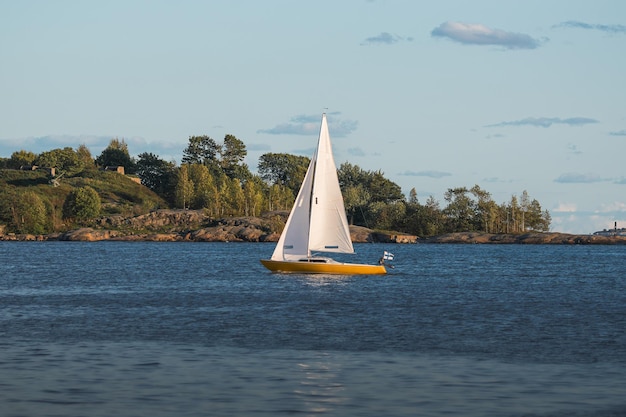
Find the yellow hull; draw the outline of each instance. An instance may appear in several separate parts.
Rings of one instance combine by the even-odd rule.
[[[354,264],[334,262],[325,263],[321,262],[293,261],[283,261],[261,260],[261,263],[272,272],[289,273],[324,274],[355,275],[378,275],[388,273],[383,265]]]

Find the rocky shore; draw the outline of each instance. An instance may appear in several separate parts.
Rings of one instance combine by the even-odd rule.
[[[0,234],[0,241],[144,241],[167,242],[277,242],[287,217],[288,212],[276,212],[266,213],[259,217],[240,217],[213,219],[201,210],[158,210],[144,215],[132,217],[113,216],[100,218],[88,227],[79,228],[65,232],[42,235]],[[556,233],[492,234],[475,232],[447,234],[423,239],[412,235],[374,231],[364,227],[350,226],[352,240],[356,243],[375,242],[395,243],[455,244],[626,244],[626,237],[614,236],[578,235]]]

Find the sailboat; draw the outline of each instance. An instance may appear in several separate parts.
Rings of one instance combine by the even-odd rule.
[[[356,264],[339,262],[329,257],[319,256],[317,252],[332,253],[354,253],[342,196],[333,155],[326,116],[324,112],[321,122],[321,127],[317,146],[290,214],[271,258],[261,260],[262,264],[271,271],[285,273],[312,273],[354,275],[361,274],[386,274],[385,265]]]

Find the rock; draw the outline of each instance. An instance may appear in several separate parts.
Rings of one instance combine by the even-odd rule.
[[[81,228],[74,230],[59,235],[58,240],[65,241],[93,241],[108,240],[118,235],[115,231],[103,230],[97,230],[90,228]]]

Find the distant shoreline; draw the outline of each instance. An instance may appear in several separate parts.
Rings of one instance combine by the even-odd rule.
[[[277,243],[289,213],[285,211],[269,212],[259,217],[230,217],[217,219],[209,217],[203,210],[174,210],[164,209],[133,217],[115,216],[103,217],[94,221],[91,227],[82,227],[62,232],[46,234],[23,234],[3,233],[0,228],[0,241],[109,241],[182,242],[264,242]],[[585,235],[554,232],[531,232],[516,234],[495,234],[480,232],[449,233],[426,238],[390,231],[380,231],[354,225],[349,227],[353,243],[429,244],[603,244],[607,245],[626,244],[626,236],[612,236],[591,234]]]
[[[426,238],[416,238],[405,241],[386,238],[384,236],[396,236],[363,230],[353,236],[353,243],[369,243],[418,244],[519,244],[600,245],[621,245],[626,244],[626,236],[607,236],[568,234],[556,232],[534,232],[519,234],[494,234],[475,232],[452,233]],[[97,242],[101,241],[118,242],[226,242],[270,243],[275,244],[279,238],[277,234],[262,235],[255,237],[253,233],[247,240],[244,235],[227,233],[212,233],[203,228],[197,231],[166,233],[125,233],[114,230],[106,230],[87,228],[81,228],[63,233],[41,234],[10,234],[0,235],[0,241],[9,241],[24,242],[28,241],[41,242],[52,241]]]

